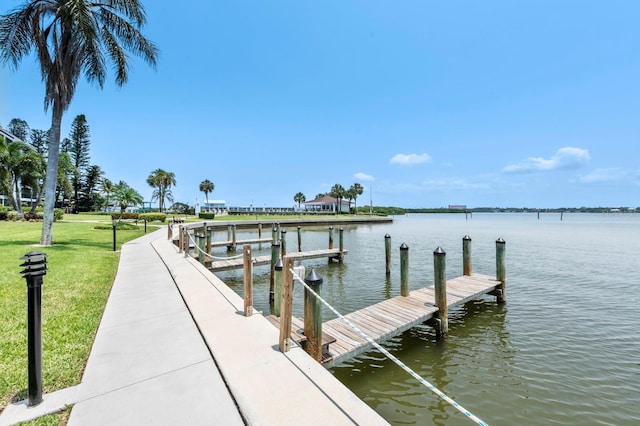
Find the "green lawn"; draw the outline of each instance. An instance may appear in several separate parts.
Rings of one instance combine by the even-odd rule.
[[[0,222],[0,275],[2,279],[0,289],[0,379],[0,410],[12,401],[26,399],[28,395],[27,362],[27,294],[26,281],[20,274],[20,257],[32,250],[45,252],[48,256],[48,269],[42,289],[43,391],[47,393],[80,383],[81,377],[117,268],[119,252],[113,252],[113,234],[110,227],[105,230],[93,229],[98,224],[90,222],[61,222],[54,223],[53,236],[54,245],[50,247],[34,247],[40,237],[41,223],[19,222]],[[135,230],[117,232],[117,248],[125,242],[143,235],[143,226]]]

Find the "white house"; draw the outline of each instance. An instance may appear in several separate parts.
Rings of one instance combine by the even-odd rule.
[[[334,212],[338,211],[338,199],[325,194],[323,197],[317,198],[313,200],[303,203],[306,211],[323,212]],[[342,199],[340,202],[340,212],[349,213],[350,211],[350,204],[349,200]]]

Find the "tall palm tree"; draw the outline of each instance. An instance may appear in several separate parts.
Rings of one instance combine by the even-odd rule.
[[[205,180],[201,182],[199,186],[199,190],[205,194],[205,196],[207,207],[208,205],[208,194],[213,192],[215,188],[215,184],[207,179],[205,179]]]
[[[105,194],[106,204],[108,206],[111,200],[111,194],[113,193],[114,189],[114,185],[112,181],[107,178],[103,178],[100,184],[102,193],[104,193]]]
[[[363,194],[364,190],[363,186],[359,183],[354,183],[349,189],[350,194],[352,197],[354,201],[354,210],[357,214],[357,197]]]
[[[159,211],[164,212],[165,199],[173,203],[173,197],[170,188],[176,184],[175,174],[172,172],[168,172],[162,169],[156,169],[148,176],[147,181],[148,185],[157,189],[153,193],[152,199],[157,199],[159,202]]]
[[[297,202],[298,204],[298,209],[300,209],[300,205],[301,203],[306,201],[306,197],[305,196],[302,192],[298,192],[298,193],[294,195],[294,202]]]
[[[337,199],[337,201],[338,207],[336,212],[341,213],[341,207],[342,203],[341,202],[344,197],[346,192],[345,188],[341,185],[340,184],[336,184],[331,188],[330,195],[333,197]]]
[[[0,60],[16,69],[23,58],[29,57],[34,50],[40,66],[41,75],[45,85],[45,110],[52,106],[51,127],[49,133],[47,170],[45,184],[44,217],[40,244],[51,245],[53,233],[53,217],[60,146],[61,119],[72,101],[81,73],[89,81],[103,87],[106,77],[108,64],[113,66],[116,85],[121,86],[127,82],[130,62],[129,52],[140,57],[153,67],[157,62],[158,48],[140,32],[146,22],[144,7],[139,0],[32,0],[0,17]]]

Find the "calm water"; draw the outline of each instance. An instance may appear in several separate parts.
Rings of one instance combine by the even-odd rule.
[[[506,239],[507,289],[508,304],[499,306],[491,296],[450,311],[448,340],[436,340],[430,326],[417,327],[387,342],[385,346],[418,373],[490,425],[540,424],[579,425],[593,424],[622,425],[640,424],[640,229],[640,214],[565,214],[562,222],[557,214],[502,214],[475,214],[467,220],[463,215],[411,215],[394,218],[394,224],[345,228],[344,241],[349,253],[344,264],[327,265],[326,260],[305,261],[306,268],[314,267],[325,279],[322,294],[343,314],[399,294],[399,245],[405,243],[409,246],[411,289],[433,284],[433,250],[440,245],[447,253],[447,277],[462,275],[462,237],[467,234],[473,239],[473,272],[495,275],[495,240],[500,237]],[[375,350],[332,369],[333,374],[394,425],[414,424],[467,425],[472,423]],[[268,313],[268,267],[257,267],[254,298],[257,308]],[[326,229],[303,232],[303,251],[327,247],[328,237]],[[392,276],[386,280],[384,269],[384,234],[392,236],[393,257]],[[239,271],[219,275],[241,294],[242,288]],[[297,233],[291,228],[286,235],[288,251],[297,251]],[[294,314],[302,315],[301,288],[294,290]],[[324,319],[333,317],[325,310]],[[333,240],[338,243],[337,229]],[[262,253],[270,253],[266,245]]]

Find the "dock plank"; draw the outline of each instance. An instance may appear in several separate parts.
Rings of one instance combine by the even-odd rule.
[[[345,316],[351,321],[362,331],[375,341],[380,342],[386,340],[430,319],[437,314],[438,309],[435,305],[435,291],[432,286],[411,291],[408,297],[399,296],[382,301],[376,304],[351,313]],[[493,278],[485,275],[476,274],[455,278],[447,281],[447,302],[448,308],[461,304],[490,292],[500,283]],[[340,319],[336,318],[323,324],[323,329],[327,326],[340,341],[344,336],[352,348],[345,352],[346,346],[341,342],[340,347],[329,347],[334,358],[324,366],[331,367],[371,349],[372,345],[362,338]]]
[[[345,255],[349,252],[343,249],[342,253],[339,249],[324,249],[320,250],[316,250],[303,252],[286,253],[288,257],[292,257],[296,260],[302,260],[326,257],[336,257],[341,255]],[[216,259],[212,261],[208,268],[213,272],[241,269],[244,261],[242,257],[241,257],[228,260]],[[254,257],[253,262],[254,266],[270,265],[271,259],[271,255]]]
[[[435,305],[435,289],[431,286],[410,291],[409,296],[397,296],[347,314],[345,317],[370,338],[377,342],[382,342],[430,319],[437,314],[438,309]],[[371,349],[373,345],[348,325],[341,318],[335,318],[323,323],[323,331],[336,339],[329,347],[329,353],[333,357],[322,364],[327,368],[336,365]],[[447,281],[447,302],[448,308],[464,303],[494,290],[501,283],[490,276],[475,274],[471,276],[458,277]],[[292,320],[293,330],[299,330],[300,320],[296,318]]]

